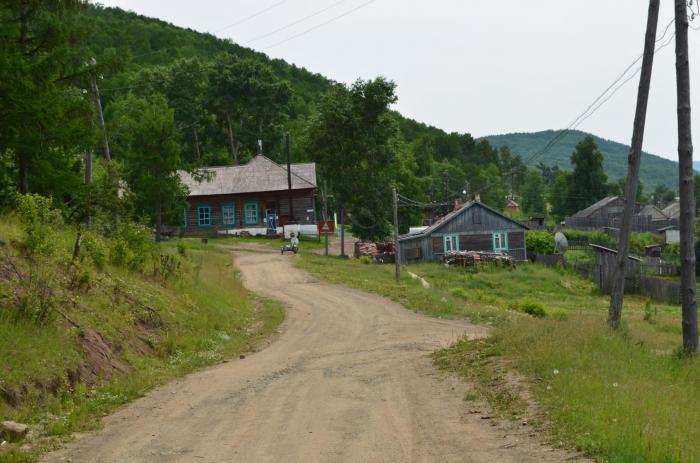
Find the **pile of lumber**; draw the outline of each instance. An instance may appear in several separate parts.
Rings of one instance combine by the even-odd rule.
[[[443,256],[443,262],[448,266],[472,266],[490,264],[494,264],[508,266],[514,266],[514,259],[509,255],[504,253],[500,253],[473,251],[456,251],[454,252],[449,252]]]
[[[355,245],[355,257],[367,256],[371,257],[375,263],[393,263],[395,259],[395,248],[393,242],[357,242]]]

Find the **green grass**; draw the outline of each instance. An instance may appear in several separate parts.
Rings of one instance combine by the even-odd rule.
[[[85,264],[91,272],[90,288],[77,291],[56,287],[61,297],[57,309],[82,328],[76,328],[56,313],[45,323],[15,320],[9,307],[0,310],[0,384],[20,392],[26,386],[20,405],[14,407],[0,399],[0,417],[30,424],[41,438],[33,441],[31,450],[25,451],[9,444],[0,451],[0,462],[34,461],[42,452],[56,446],[59,441],[72,432],[94,429],[100,425],[99,418],[120,406],[143,395],[152,388],[203,366],[214,364],[239,353],[254,350],[259,340],[275,330],[284,318],[283,308],[275,302],[255,296],[244,288],[234,267],[232,255],[213,245],[187,239],[179,273],[165,281],[152,275],[108,266],[100,270]],[[77,333],[86,328],[97,330],[113,346],[116,358],[130,366],[130,371],[90,386],[79,384],[71,389],[66,378],[68,371],[84,359]],[[20,240],[21,234],[15,226],[0,220],[0,238]],[[60,257],[70,249],[72,238],[68,232],[58,236]],[[178,255],[177,242],[163,244],[163,253]],[[0,291],[12,291],[14,282],[0,278]],[[60,259],[50,262],[57,272],[63,269]],[[55,393],[45,390],[52,384],[56,384]],[[66,303],[63,299],[76,300],[78,304]]]
[[[524,264],[513,270],[496,268],[475,273],[428,263],[403,266],[404,274],[411,271],[425,278],[432,285],[429,290],[404,275],[401,286],[394,284],[393,266],[365,265],[355,259],[343,260],[305,254],[299,264],[319,277],[386,296],[410,308],[433,316],[460,317],[495,323],[492,336],[485,340],[463,341],[434,355],[439,367],[455,372],[478,384],[480,395],[506,416],[521,416],[528,410],[515,385],[503,380],[506,370],[514,368],[527,379],[534,399],[542,405],[543,416],[529,421],[536,425],[553,444],[579,449],[599,460],[617,463],[638,462],[681,462],[700,461],[700,400],[695,399],[700,378],[700,365],[696,359],[681,358],[677,354],[681,339],[679,307],[652,303],[638,296],[626,295],[624,310],[625,329],[622,335],[611,335],[605,323],[610,298],[598,293],[593,284],[568,271]]]

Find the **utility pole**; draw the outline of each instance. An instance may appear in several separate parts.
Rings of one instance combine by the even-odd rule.
[[[345,212],[344,207],[341,206],[339,210],[340,214],[340,241],[341,249],[340,256],[342,257],[346,257],[345,252],[344,245],[345,247],[345,234],[344,230],[345,220]]]
[[[692,144],[689,61],[688,42],[688,13],[686,0],[675,0],[676,52],[677,96],[679,174],[680,206],[680,245],[683,351],[687,354],[695,355],[698,350],[698,324],[696,290],[696,258],[694,248],[694,226],[695,218],[694,175],[692,163],[693,148]]]
[[[92,150],[86,150],[84,160],[84,166],[85,170],[84,177],[84,182],[87,187],[86,206],[87,211],[86,222],[86,228],[91,230],[92,218],[91,188],[93,171],[92,162]]]
[[[291,167],[291,156],[290,139],[289,132],[285,132],[285,136],[284,137],[287,161],[287,172],[288,188],[289,210],[289,219],[288,219],[290,223],[294,221],[293,202],[292,184]]]
[[[628,170],[625,191],[625,201],[617,257],[617,263],[613,278],[613,286],[610,303],[608,321],[610,327],[616,331],[620,326],[623,299],[624,295],[625,278],[633,216],[635,212],[637,184],[638,186],[641,153],[643,142],[654,55],[660,4],[660,0],[650,0],[641,75],[639,84],[632,139],[628,160]]]
[[[105,158],[108,162],[111,162],[111,155],[105,124],[99,89],[96,80],[96,75],[92,72],[90,76],[92,94],[97,112],[99,125],[103,138],[103,150]],[[91,58],[90,64],[95,67],[96,63],[95,58]]]
[[[323,187],[323,211],[324,229],[325,227],[325,223],[328,219],[327,200],[327,182],[324,178]],[[324,231],[324,238],[325,242],[324,247],[324,255],[328,257],[328,251],[329,245],[328,234]]]
[[[397,191],[395,186],[392,191],[393,195],[393,210],[394,232],[394,241],[395,263],[395,275],[396,283],[400,285],[400,261],[399,238],[398,211],[398,204]]]

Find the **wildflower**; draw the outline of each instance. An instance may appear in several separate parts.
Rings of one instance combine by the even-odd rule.
[[[615,388],[619,387],[619,384],[616,382],[615,382],[611,385]]]
[[[552,389],[552,387],[551,386],[547,386],[546,390],[549,391],[553,390]]]
[[[553,372],[554,375],[558,375],[559,374],[559,370],[558,369],[554,369]]]

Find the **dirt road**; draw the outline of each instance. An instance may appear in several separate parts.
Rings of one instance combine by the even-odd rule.
[[[248,288],[284,302],[289,313],[278,339],[261,352],[199,372],[158,389],[106,419],[104,429],[76,440],[68,449],[48,456],[46,461],[70,461],[74,463],[133,462],[433,462],[538,462],[563,461],[568,455],[539,446],[523,431],[508,432],[469,411],[475,404],[463,401],[466,385],[457,379],[446,378],[432,367],[429,352],[448,345],[463,335],[484,336],[484,329],[464,322],[433,319],[418,315],[380,297],[342,287],[319,283],[291,265],[293,257],[258,248],[256,252],[239,252],[236,261]]]

